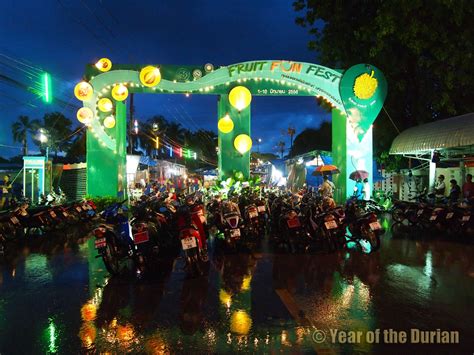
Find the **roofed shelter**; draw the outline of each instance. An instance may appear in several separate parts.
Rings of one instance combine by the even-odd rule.
[[[474,113],[469,113],[463,115],[437,121],[407,129],[397,136],[392,143],[390,154],[398,154],[408,158],[412,158],[429,162],[429,176],[430,186],[434,185],[436,161],[458,161],[462,170],[466,161],[474,160]]]

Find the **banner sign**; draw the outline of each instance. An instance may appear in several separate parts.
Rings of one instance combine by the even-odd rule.
[[[339,88],[344,108],[350,124],[358,138],[360,142],[371,126],[380,112],[387,94],[387,85],[386,80],[382,72],[377,68],[368,64],[358,64],[348,69],[344,74],[340,81]]]

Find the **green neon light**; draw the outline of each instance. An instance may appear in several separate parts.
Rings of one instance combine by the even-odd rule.
[[[45,72],[44,72],[42,76],[43,84],[43,93],[42,98],[43,96],[43,101],[47,103],[51,103],[52,102],[51,87],[51,78],[49,73]]]

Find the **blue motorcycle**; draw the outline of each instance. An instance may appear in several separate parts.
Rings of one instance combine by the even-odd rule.
[[[132,235],[130,222],[128,216],[128,209],[125,205],[126,200],[122,202],[114,204],[106,208],[101,214],[105,222],[101,224],[94,230],[95,240],[95,247],[98,251],[99,255],[96,257],[102,257],[105,267],[111,275],[117,275],[121,273],[123,269],[123,261],[134,257],[135,251],[135,246]]]

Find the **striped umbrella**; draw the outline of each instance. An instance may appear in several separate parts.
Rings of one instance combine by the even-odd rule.
[[[336,166],[332,165],[323,165],[316,168],[312,175],[317,176],[328,175],[332,175],[340,173],[339,169]]]

